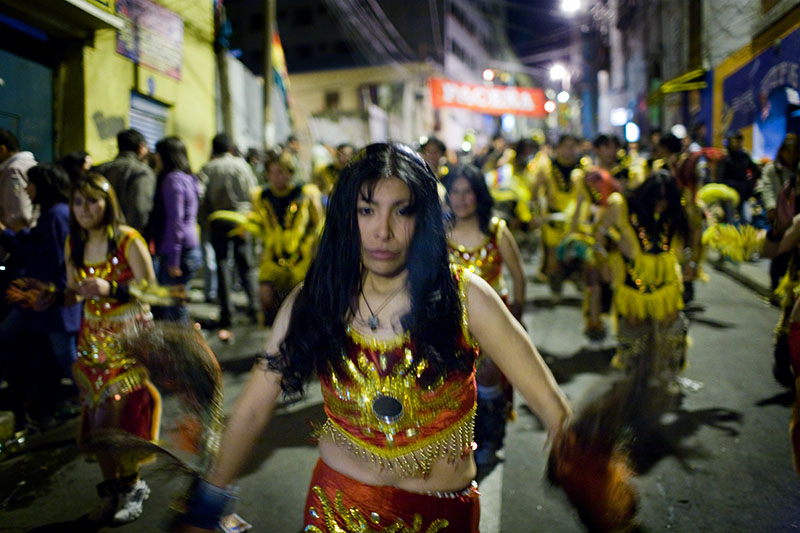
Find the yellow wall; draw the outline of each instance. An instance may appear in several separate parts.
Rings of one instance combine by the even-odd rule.
[[[129,127],[130,94],[133,89],[170,107],[165,134],[179,136],[186,144],[192,169],[196,171],[208,160],[212,139],[216,132],[215,107],[215,59],[213,49],[213,2],[187,2],[180,0],[162,0],[159,4],[176,12],[184,20],[183,47],[183,64],[181,70],[181,79],[177,80],[143,66],[136,66],[132,61],[116,52],[116,30],[100,30],[96,32],[93,45],[83,48],[83,61],[85,92],[85,147],[96,163],[113,158],[116,153],[116,131]],[[151,78],[154,86],[152,94],[148,88]],[[68,96],[63,105],[70,105]]]
[[[713,142],[714,146],[720,146],[727,127],[723,122],[723,83],[725,79],[745,65],[772,45],[776,39],[781,39],[800,27],[800,7],[797,7],[783,17],[774,25],[755,38],[752,42],[733,53],[714,68],[713,110],[712,114],[713,124]],[[752,125],[740,130],[743,136],[743,144],[747,149],[752,149]]]

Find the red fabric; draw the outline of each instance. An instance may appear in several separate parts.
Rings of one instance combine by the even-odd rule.
[[[391,446],[398,450],[445,431],[466,416],[474,406],[477,398],[474,365],[470,371],[450,372],[441,386],[423,392],[422,403],[415,418],[405,417],[402,422]],[[319,372],[321,388],[325,402],[325,410],[328,417],[346,432],[362,442],[383,448],[390,447],[385,434],[372,428],[363,426],[361,412],[363,408],[358,398],[353,398],[345,408],[338,407],[334,410],[331,405],[342,405],[342,398],[337,402],[331,401],[338,396],[330,372],[323,368]],[[386,370],[378,370],[381,378],[392,374],[395,366],[404,360],[406,348],[416,353],[416,347],[412,341],[408,341],[399,346],[386,351],[360,344],[348,337],[347,356],[357,366],[358,358],[362,354],[379,369],[381,355],[387,360]],[[357,387],[348,378],[347,373],[339,366],[336,372],[340,388]],[[466,341],[462,339],[460,348],[461,352],[460,357],[471,357],[471,362],[475,360],[477,350],[466,345]],[[457,408],[442,409],[437,401],[441,401],[443,397],[456,404]],[[433,370],[430,366],[423,374],[420,381],[424,383]],[[410,437],[405,431],[410,427],[416,430]],[[335,365],[343,365],[344,361],[331,362]],[[419,420],[427,420],[424,424],[417,426]]]
[[[357,481],[332,469],[320,459],[316,464],[312,477],[304,512],[304,526],[315,526],[325,532],[329,531],[325,521],[324,507],[312,488],[320,487],[324,492],[333,509],[336,510],[337,491],[341,492],[344,509],[356,508],[371,527],[370,531],[385,531],[399,519],[403,520],[405,527],[411,527],[414,522],[415,515],[421,515],[422,524],[418,531],[426,531],[430,524],[439,519],[445,519],[449,524],[445,527],[433,530],[457,533],[478,533],[480,514],[479,491],[474,487],[469,490],[468,494],[452,498],[432,496],[410,492],[390,486],[372,486]],[[334,512],[336,522],[339,527],[349,531],[345,518]],[[372,521],[373,513],[379,515],[379,522]]]
[[[119,425],[113,429],[120,429],[148,440],[156,439],[157,427],[156,421],[158,401],[149,387],[143,387],[121,397],[126,402],[119,416]],[[93,427],[91,413],[87,412],[82,417],[78,443],[87,443],[91,441],[92,432],[101,428]],[[111,402],[121,401],[111,397],[94,409],[114,409]],[[89,412],[93,409],[85,407]]]

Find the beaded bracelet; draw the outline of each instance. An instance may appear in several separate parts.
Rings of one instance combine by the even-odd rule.
[[[182,523],[204,529],[218,529],[221,517],[229,512],[229,508],[237,498],[235,489],[218,487],[198,477],[191,486],[186,505],[186,509],[181,518]]]

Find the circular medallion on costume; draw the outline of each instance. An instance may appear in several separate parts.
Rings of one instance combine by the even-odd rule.
[[[380,420],[389,424],[396,422],[402,418],[404,411],[404,406],[399,400],[391,396],[380,394],[372,401],[372,410],[374,415]]]

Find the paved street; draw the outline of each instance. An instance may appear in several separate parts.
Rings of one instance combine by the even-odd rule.
[[[771,334],[779,312],[754,293],[724,275],[710,269],[711,282],[698,286],[696,304],[690,309],[692,342],[685,376],[704,384],[698,391],[685,393],[679,411],[663,416],[658,431],[631,444],[641,475],[636,482],[641,496],[640,516],[646,532],[748,531],[785,532],[800,530],[800,491],[791,463],[787,429],[791,396],[773,382],[771,375]],[[71,442],[74,422],[48,435],[50,443],[0,464],[0,531],[93,531],[80,519],[95,501],[94,485],[99,481],[98,467],[79,456]],[[306,400],[280,408],[241,482],[242,497],[236,510],[260,532],[298,532],[307,485],[316,454],[308,440],[309,422],[322,420],[321,398],[313,385]],[[510,425],[504,461],[481,482],[483,533],[552,532],[579,532],[583,529],[562,494],[543,482],[545,436],[535,417],[518,404],[519,419]],[[546,287],[531,284],[525,324],[570,399],[578,405],[611,378],[608,363],[613,352],[612,342],[592,347],[581,334],[582,319],[578,294],[569,285],[560,304],[551,308]],[[226,403],[228,410],[246,377],[250,360],[268,333],[241,326],[232,345],[213,344],[225,371]],[[145,467],[144,476],[154,490],[141,520],[113,530],[123,532],[162,531],[171,496],[183,483],[171,474],[157,474],[157,464]]]

